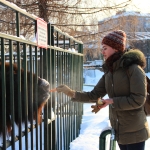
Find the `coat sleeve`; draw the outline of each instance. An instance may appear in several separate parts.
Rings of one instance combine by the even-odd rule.
[[[102,97],[106,95],[105,82],[105,75],[102,76],[102,77],[96,85],[93,90],[89,92],[85,92],[77,91],[75,93],[75,98],[72,98],[72,101],[76,102],[91,103],[97,102],[97,99],[100,97]]]
[[[118,111],[128,110],[137,109],[143,106],[146,100],[147,91],[146,88],[147,86],[145,73],[141,67],[137,65],[132,65],[128,70],[129,75],[130,87],[130,94],[129,96],[113,97],[113,101],[112,108],[113,108]]]

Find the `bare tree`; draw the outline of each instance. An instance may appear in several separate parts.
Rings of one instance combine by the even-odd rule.
[[[79,40],[83,41],[83,43],[90,43],[90,42],[98,39],[98,34],[95,33],[98,31],[98,20],[97,16],[103,16],[107,14],[105,13],[111,13],[112,11],[116,11],[124,8],[128,5],[129,5],[132,0],[126,0],[125,2],[117,3],[113,2],[108,4],[108,0],[104,2],[103,0],[99,1],[99,5],[97,6],[93,4],[94,0],[87,0],[89,1],[81,0],[7,0],[14,3],[21,8],[26,10],[28,12],[38,16],[43,19],[47,22],[49,22],[53,24],[64,32],[66,32],[70,35],[77,38]],[[1,20],[0,24],[2,28],[0,28],[0,31],[3,32],[15,35],[16,30],[15,29],[15,21],[16,23],[15,13],[10,9],[6,7],[2,8],[4,9],[0,9],[0,14]],[[33,24],[34,24],[32,20],[23,16],[21,16],[21,34],[25,37],[30,37],[30,34],[34,32]]]

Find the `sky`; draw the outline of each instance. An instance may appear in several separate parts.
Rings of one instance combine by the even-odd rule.
[[[138,7],[140,11],[141,9],[141,12],[145,13],[149,13],[148,12],[150,13],[150,7],[149,8],[150,4],[150,0],[131,0],[133,1],[133,5],[136,5],[137,9]],[[132,10],[132,7],[131,8]]]
[[[132,10],[136,10],[136,9],[144,13],[146,13],[150,12],[149,5],[150,7],[150,0],[132,0],[132,2],[129,2],[129,8],[127,9]],[[120,4],[118,3],[129,1],[127,0],[109,0],[107,1],[114,2],[117,4]]]
[[[126,11],[140,11],[142,13],[150,13],[150,7],[149,9],[150,4],[150,0],[132,0],[132,2],[129,2],[129,4],[126,9]],[[104,6],[105,3],[105,6],[114,6],[116,4],[120,4],[120,3],[128,1],[129,0],[104,0],[104,3],[103,0],[92,0],[92,5],[96,7],[99,7]],[[104,18],[111,17],[109,16],[115,15],[117,10],[113,11],[103,11],[103,14],[102,12],[100,13],[94,14],[97,16],[98,20],[100,20]]]
[[[85,104],[87,103],[83,104],[84,109],[82,110],[84,111],[83,114],[81,128],[79,136],[73,141],[70,144],[70,150],[99,150],[99,139],[100,133],[106,129],[110,128],[110,125],[108,117],[108,107],[106,108],[101,109],[97,114],[91,112],[91,105],[93,104]],[[93,71],[88,71],[90,72],[86,74],[85,84],[89,84],[94,85],[98,82],[99,79],[102,75],[104,73],[98,70],[91,70]],[[149,150],[150,148],[150,137],[146,142],[145,146],[145,150]],[[94,87],[90,86],[83,86],[83,90],[86,91],[90,91]],[[108,148],[105,150],[109,150],[109,143],[110,135],[108,135],[107,139],[108,144],[106,148]],[[150,117],[147,117],[147,119],[150,126]],[[116,150],[119,150],[117,143],[116,145]],[[147,76],[150,77],[150,73],[147,73]],[[106,95],[105,98],[107,97]]]

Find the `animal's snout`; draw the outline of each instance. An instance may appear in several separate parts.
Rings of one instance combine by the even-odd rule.
[[[43,89],[43,90],[48,91],[49,91],[50,87],[50,85],[48,81],[44,79],[40,78],[38,78],[38,85],[44,88]]]

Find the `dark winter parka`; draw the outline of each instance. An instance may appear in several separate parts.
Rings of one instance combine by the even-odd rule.
[[[113,104],[109,106],[109,115],[111,126],[115,129],[116,133],[116,139],[119,144],[129,144],[141,142],[147,140],[149,137],[149,132],[148,125],[145,114],[143,105],[146,99],[146,93],[147,95],[146,86],[146,78],[144,70],[141,68],[144,68],[146,64],[146,61],[143,53],[139,50],[130,50],[129,52],[125,52],[119,59],[114,62],[111,69],[105,63],[103,66],[104,74],[97,84],[91,92],[75,92],[75,98],[71,101],[85,102],[83,103],[89,102],[94,103],[100,97],[104,97],[107,93],[109,97],[113,99]]]

